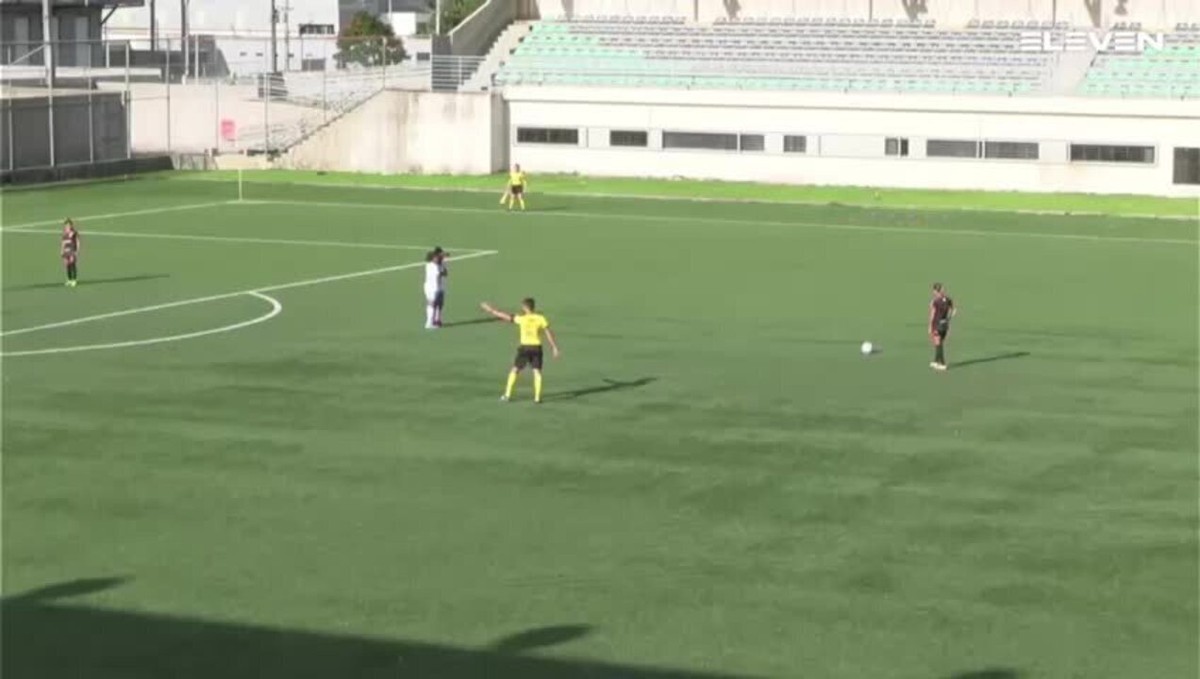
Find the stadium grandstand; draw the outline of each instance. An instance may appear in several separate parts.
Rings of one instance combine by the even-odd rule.
[[[1045,30],[1062,36],[1070,28],[1064,21],[973,21],[966,27],[939,29],[934,20],[904,21],[809,17],[721,18],[709,25],[690,24],[681,17],[614,17],[585,15],[571,20],[539,21],[508,58],[494,80],[499,85],[539,84],[937,93],[1046,94],[1076,90],[1086,93],[1175,97],[1200,97],[1200,30],[1193,32],[1189,24],[1174,33],[1170,45],[1138,56],[1100,54],[1085,74],[1064,74],[1064,63],[1052,53],[1029,53],[1021,37]]]

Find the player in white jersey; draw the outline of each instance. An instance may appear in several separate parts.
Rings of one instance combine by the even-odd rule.
[[[444,262],[448,254],[441,247],[437,247],[426,256],[425,275],[423,290],[426,301],[426,329],[433,329],[442,326],[442,313],[445,295],[445,280],[448,275],[448,270]]]

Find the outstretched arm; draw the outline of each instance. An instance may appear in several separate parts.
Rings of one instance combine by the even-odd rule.
[[[482,310],[496,318],[506,322],[512,322],[513,316],[510,314],[496,309],[486,302],[485,302],[480,305]]]
[[[559,357],[561,353],[554,334],[549,327],[544,330],[546,339],[550,345],[552,350],[552,354],[555,358]]]

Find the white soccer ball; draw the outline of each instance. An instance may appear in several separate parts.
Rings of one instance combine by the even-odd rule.
[[[862,355],[866,356],[870,356],[874,351],[874,347],[871,342],[867,341],[862,343],[861,347],[861,351]]]

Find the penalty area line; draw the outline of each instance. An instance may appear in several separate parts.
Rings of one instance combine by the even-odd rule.
[[[89,316],[1,332],[0,337],[13,336],[51,329],[72,326],[96,321],[221,300],[248,295],[267,297],[266,293],[359,278],[412,269],[425,266],[425,261],[409,263],[285,283],[181,300]],[[458,261],[499,254],[499,251],[487,250],[450,257],[447,261]],[[64,353],[67,348],[55,350],[35,350],[23,352],[4,352],[0,355],[5,356],[31,355],[41,353]],[[121,346],[133,346],[126,343],[117,343]],[[140,343],[154,343],[142,339]],[[188,337],[177,337],[174,339],[185,339]],[[237,328],[227,328],[223,331]]]
[[[74,221],[82,222],[167,213],[172,212],[194,210],[238,204],[236,200],[221,201],[160,207],[139,210],[72,217]],[[10,226],[4,226],[2,231],[19,231],[32,228],[53,225],[61,225],[64,219],[56,219],[24,223]]]
[[[283,311],[283,305],[273,297],[256,291],[246,292],[245,296],[257,297],[271,305],[271,309],[264,314],[248,320],[215,328],[176,335],[120,342],[9,352],[0,352],[0,356],[7,357],[59,354],[132,347],[174,342],[233,331],[269,321]]]
[[[86,236],[196,241],[204,242],[326,247],[333,248],[384,249],[409,251],[430,250],[434,246],[403,244],[369,243],[361,243],[349,241],[330,241],[261,238],[255,237],[220,236],[185,234],[170,234],[145,232],[98,231],[88,229]],[[57,230],[28,227],[11,232],[18,234],[38,234],[53,233]],[[476,253],[485,251],[477,248],[446,248],[452,252]]]

